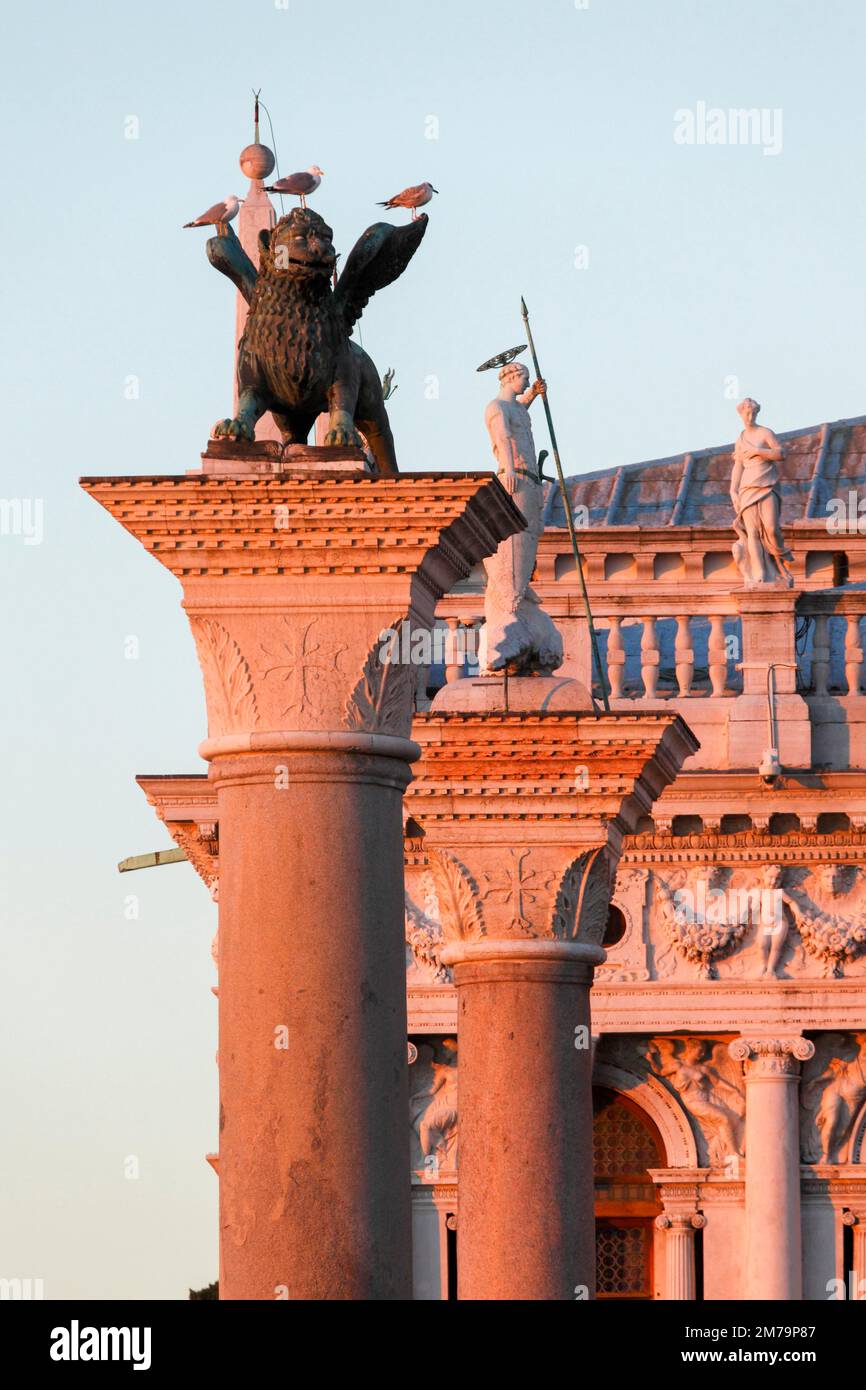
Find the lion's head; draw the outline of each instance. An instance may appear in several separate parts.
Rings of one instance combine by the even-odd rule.
[[[280,219],[272,231],[263,231],[259,233],[260,253],[260,274],[275,277],[289,277],[296,280],[329,279],[333,272],[337,257],[333,245],[333,231],[315,211],[295,207],[289,215]]]

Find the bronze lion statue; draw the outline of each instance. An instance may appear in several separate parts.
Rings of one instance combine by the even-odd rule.
[[[305,443],[318,415],[328,410],[330,419],[325,445],[363,445],[362,433],[382,475],[396,475],[397,461],[379,375],[369,355],[349,337],[372,294],[397,279],[408,264],[427,228],[426,214],[403,227],[378,222],[366,230],[353,249],[338,280],[334,283],[336,260],[332,230],[315,211],[297,207],[269,232],[260,232],[260,265],[257,271],[232,230],[205,243],[211,263],[230,278],[249,303],[249,315],[238,349],[238,405],[236,417],[222,420],[214,427],[213,436],[253,441],[257,421],[270,410],[285,443]]]

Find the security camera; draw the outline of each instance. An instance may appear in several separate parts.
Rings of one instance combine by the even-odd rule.
[[[764,783],[773,786],[782,773],[781,765],[777,748],[769,748],[764,751],[762,760],[758,770],[759,775]]]

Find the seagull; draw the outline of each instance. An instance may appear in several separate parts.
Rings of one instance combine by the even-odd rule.
[[[184,228],[215,225],[219,236],[225,236],[228,223],[234,219],[237,214],[243,200],[232,194],[222,201],[215,204],[193,221],[184,224]]]
[[[424,182],[418,185],[408,187],[388,200],[376,204],[388,208],[407,208],[412,209],[412,221],[417,219],[417,209],[431,201],[433,193],[439,193],[430,182]]]
[[[306,208],[306,197],[313,193],[319,186],[324,172],[318,165],[312,165],[307,171],[299,172],[279,179],[273,185],[265,186],[265,191],[271,193],[294,195],[299,197],[301,207]]]

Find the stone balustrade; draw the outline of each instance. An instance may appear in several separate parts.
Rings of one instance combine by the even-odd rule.
[[[614,613],[606,619],[596,617],[610,693],[614,700],[626,699],[654,701],[660,699],[735,695],[739,688],[735,662],[740,650],[739,622],[736,617],[717,613],[695,616],[681,612],[674,617],[656,617],[645,615],[638,620]],[[639,629],[639,643],[629,639],[629,628]]]
[[[836,590],[801,595],[797,605],[798,627],[798,671],[800,688],[815,696],[842,695],[861,695],[866,687],[866,673],[864,669],[863,619],[866,614],[866,592],[859,590]]]

